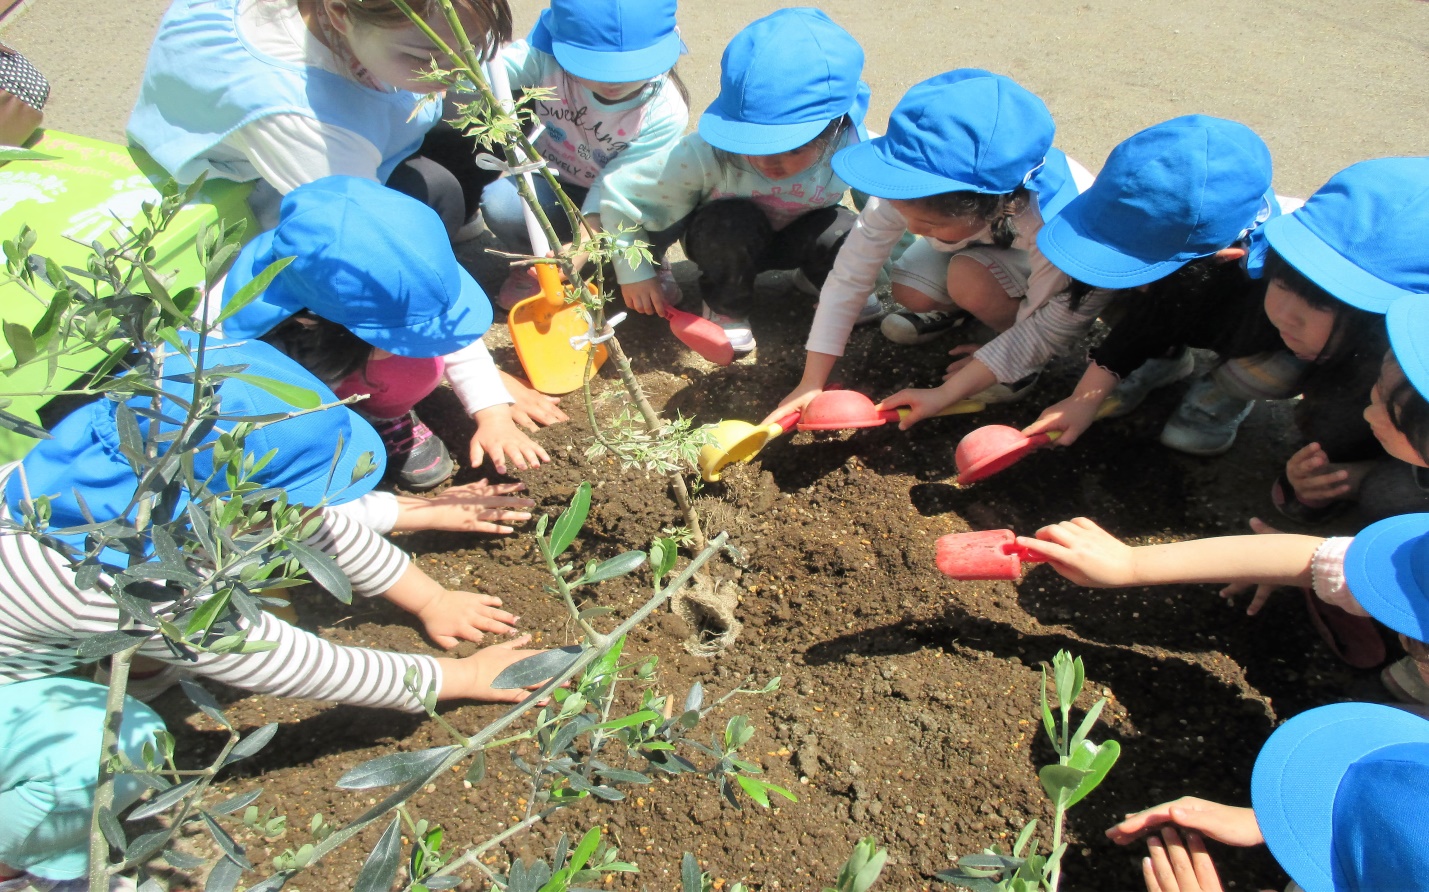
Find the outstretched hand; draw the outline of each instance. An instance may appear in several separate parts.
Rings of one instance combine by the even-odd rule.
[[[1186,832],[1184,842],[1181,835],[1173,827],[1164,827],[1159,837],[1153,836],[1147,839],[1149,855],[1142,862],[1143,876],[1148,892],[1222,892],[1222,887],[1214,864],[1200,835],[1193,831]]]
[[[484,648],[465,658],[441,661],[443,665],[442,686],[439,695],[442,700],[467,699],[489,702],[518,703],[528,696],[527,689],[495,689],[490,685],[506,668],[515,663],[545,651],[521,648],[531,640],[529,635],[522,635],[514,639]]]
[[[481,641],[485,632],[496,634],[514,634],[519,617],[500,609],[501,600],[494,596],[462,591],[444,589],[429,600],[416,614],[422,622],[429,637],[442,648],[451,649],[463,640]]]
[[[940,388],[927,389],[909,388],[900,391],[880,401],[874,408],[879,411],[907,407],[908,411],[899,421],[899,430],[906,430],[920,421],[935,415],[957,400],[947,399],[945,392]]]
[[[1116,587],[1136,584],[1135,551],[1085,516],[1040,528],[1035,537],[1019,536],[1017,544],[1044,558],[1054,570],[1076,584],[1091,587]]]
[[[393,531],[440,530],[483,533],[502,535],[511,533],[513,529],[509,524],[526,522],[532,517],[528,509],[535,506],[534,500],[511,495],[527,489],[523,482],[492,484],[483,479],[472,483],[450,487],[433,497],[398,496],[400,509]]]
[[[1036,421],[1022,430],[1023,434],[1030,437],[1037,434],[1058,432],[1053,439],[1055,445],[1065,447],[1073,444],[1094,422],[1102,401],[1099,394],[1094,400],[1074,395],[1046,408]]]
[[[542,393],[536,390],[525,380],[502,371],[499,373],[503,384],[514,401],[510,408],[511,416],[515,423],[533,432],[541,426],[548,426],[569,420],[569,416],[559,407],[560,398]]]
[[[822,386],[809,386],[802,384],[783,398],[775,409],[759,422],[761,426],[778,423],[782,419],[786,418],[791,412],[802,412],[814,398],[824,391]]]
[[[519,470],[529,470],[551,460],[547,451],[517,427],[506,403],[476,412],[477,430],[472,439],[470,449],[471,467],[479,467],[488,456],[498,474],[508,473],[508,462]]]
[[[1350,481],[1351,473],[1345,466],[1331,462],[1328,455],[1318,443],[1310,443],[1293,454],[1286,464],[1286,476],[1294,489],[1295,497],[1301,502],[1313,507],[1349,496],[1353,487]]]
[[[1210,838],[1228,845],[1243,847],[1263,844],[1264,840],[1252,809],[1224,805],[1193,797],[1184,797],[1127,816],[1123,821],[1105,832],[1114,843],[1125,845],[1165,825],[1172,825],[1196,831]]]

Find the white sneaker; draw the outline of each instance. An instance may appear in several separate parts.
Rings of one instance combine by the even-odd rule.
[[[755,350],[756,344],[748,319],[730,316],[713,312],[706,305],[703,316],[719,325],[724,331],[735,353],[747,353]]]
[[[996,383],[975,394],[968,396],[965,400],[987,404],[999,404],[1019,401],[1030,393],[1037,383],[1041,372],[1035,372],[1011,384]]]
[[[863,325],[872,323],[885,318],[886,310],[876,294],[870,294],[855,321],[855,325]]]
[[[949,310],[938,310],[921,313],[906,311],[892,313],[883,319],[881,330],[886,338],[895,343],[907,345],[921,344],[937,339],[963,325],[971,316],[959,307]]]

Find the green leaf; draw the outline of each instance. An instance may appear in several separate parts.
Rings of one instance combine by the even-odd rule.
[[[642,710],[625,717],[611,720],[594,725],[590,730],[613,730],[633,726],[660,719],[660,714],[650,710]]]
[[[278,723],[269,723],[243,738],[230,752],[223,765],[228,765],[256,754],[264,748],[273,738],[279,727]]]
[[[1044,728],[1049,739],[1055,748],[1059,743],[1055,720],[1049,704],[1048,693],[1048,674],[1044,663],[1042,670],[1042,685],[1040,703]]]
[[[1067,807],[1074,805],[1095,789],[1102,781],[1118,759],[1120,754],[1120,745],[1115,741],[1106,741],[1097,746],[1085,741],[1073,754],[1072,765],[1084,769],[1086,773],[1082,780],[1074,789],[1066,803]]]
[[[1098,700],[1086,714],[1072,738],[1070,744],[1071,751],[1075,752],[1085,740],[1105,707],[1107,700],[1103,698]]]
[[[586,584],[593,584],[629,574],[642,565],[646,559],[645,553],[638,551],[628,551],[614,558],[601,562],[588,572],[581,581]]]
[[[551,550],[553,558],[563,554],[576,538],[588,515],[590,505],[591,489],[589,482],[582,482],[576,491],[568,508],[558,517],[553,526]]]
[[[37,348],[30,330],[27,326],[18,323],[6,321],[2,324],[4,337],[13,355],[16,366],[21,365],[34,359],[37,354]]]
[[[703,892],[703,873],[700,868],[698,862],[693,854],[687,852],[683,854],[681,865],[681,872],[682,892]]]
[[[83,662],[90,662],[120,652],[140,643],[150,637],[151,633],[143,630],[126,630],[99,633],[85,638],[81,641],[76,653]]]
[[[286,544],[288,550],[313,580],[345,604],[350,604],[352,600],[352,589],[348,578],[328,555],[304,543],[293,541]]]
[[[210,323],[214,325],[220,324],[233,316],[262,294],[277,275],[293,261],[296,257],[284,257],[273,262],[236,292],[227,302],[219,316]]]
[[[1087,776],[1088,771],[1058,764],[1044,766],[1038,773],[1039,779],[1047,795],[1057,807],[1066,808],[1069,804],[1070,797]]]
[[[530,656],[510,665],[500,673],[492,683],[494,689],[515,689],[526,688],[542,683],[548,679],[565,673],[574,662],[580,658],[583,649],[577,646],[570,646],[563,648],[550,650]]]
[[[662,579],[672,571],[678,558],[678,546],[672,538],[662,537],[653,541],[650,551],[650,559],[652,571],[657,579]]]
[[[465,778],[466,781],[474,786],[480,783],[486,775],[487,760],[485,750],[478,750],[474,753],[472,764],[468,769]]]
[[[1056,691],[1061,711],[1066,714],[1080,689],[1075,687],[1076,675],[1076,666],[1068,651],[1062,650],[1055,654],[1053,662]]]
[[[353,892],[389,892],[395,880],[401,859],[401,815],[395,815],[375,847],[366,860],[357,878]]]
[[[259,788],[224,801],[210,809],[214,814],[227,815],[247,808],[261,796],[263,788]]]
[[[162,813],[193,793],[201,778],[193,778],[183,783],[171,787],[155,796],[147,802],[141,804],[130,813],[127,820],[133,822]]]
[[[368,761],[348,771],[339,778],[337,784],[341,789],[367,789],[409,783],[430,775],[445,758],[459,748],[455,746],[445,746],[414,752],[391,753]]]
[[[206,633],[229,604],[230,590],[226,589],[208,597],[191,615],[185,627],[184,633],[186,637],[201,632]]]
[[[246,373],[233,373],[225,376],[239,380],[259,388],[299,409],[314,409],[323,404],[320,396],[313,390],[265,376]]]
[[[741,788],[760,805],[766,808],[770,806],[769,792],[777,793],[790,801],[797,802],[797,797],[788,790],[780,786],[742,775],[736,775],[735,778]]]
[[[191,679],[180,676],[180,686],[188,698],[203,712],[223,727],[232,730],[232,725],[214,697],[206,690]]]
[[[735,751],[749,741],[754,733],[754,729],[745,715],[735,715],[728,721],[725,733],[726,751]]]
[[[226,857],[220,859],[214,866],[205,882],[203,887],[206,892],[233,892],[241,878],[243,873],[243,867]]]
[[[98,820],[103,836],[112,848],[122,852],[126,847],[128,840],[112,809],[108,807],[99,809]]]
[[[1017,858],[1024,858],[1024,850],[1027,845],[1032,839],[1038,825],[1037,819],[1032,819],[1023,829],[1020,833],[1013,847],[1012,852],[1013,856]]]
[[[601,833],[599,829],[593,827],[584,835],[571,856],[568,869],[573,873],[582,869],[586,865],[598,846],[600,841]]]

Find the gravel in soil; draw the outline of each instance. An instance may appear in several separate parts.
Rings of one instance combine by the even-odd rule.
[[[873,835],[892,852],[880,889],[931,889],[933,873],[993,842],[1007,844],[1028,819],[1051,817],[1035,769],[1052,758],[1039,721],[1040,665],[1063,647],[1085,659],[1089,681],[1081,708],[1103,695],[1110,701],[1093,739],[1118,739],[1124,754],[1102,787],[1072,811],[1064,889],[1139,889],[1142,849],[1111,846],[1102,833],[1124,813],[1186,794],[1245,805],[1254,754],[1277,723],[1306,708],[1373,692],[1373,675],[1340,667],[1304,619],[1298,596],[1281,594],[1256,618],[1223,602],[1209,585],[1087,591],[1038,566],[1018,582],[951,582],[933,567],[934,540],[945,532],[1004,527],[1030,532],[1044,524],[1084,514],[1137,544],[1244,531],[1246,518],[1271,511],[1266,492],[1288,450],[1286,406],[1259,406],[1229,456],[1195,460],[1161,448],[1155,437],[1186,384],[1156,394],[1133,416],[1096,425],[1075,448],[1041,450],[1010,471],[965,490],[953,483],[954,445],[976,423],[1024,424],[1074,386],[1078,362],[1055,365],[1026,403],[968,416],[833,435],[790,434],[698,495],[710,532],[727,529],[749,559],[744,568],[724,568],[742,587],[742,635],[727,653],[706,660],[682,647],[692,629],[667,612],[633,635],[625,653],[660,656],[659,687],[680,696],[697,680],[713,694],[782,675],[777,694],[738,697],[712,718],[715,727],[741,711],[759,728],[749,747],[771,780],[796,792],[799,802],[735,810],[707,782],[687,776],[634,789],[619,806],[582,802],[507,846],[510,857],[542,855],[560,834],[601,824],[642,872],[613,888],[677,889],[680,853],[692,851],[725,888],[740,880],[757,889],[815,889],[831,882],[858,837]],[[234,793],[262,784],[261,802],[303,829],[316,811],[335,822],[358,816],[377,797],[334,787],[344,770],[381,754],[449,743],[439,724],[422,717],[228,692],[229,713],[243,730],[281,721],[275,742],[223,784]],[[811,306],[776,276],[761,278],[754,358],[716,370],[683,349],[657,318],[631,317],[619,332],[656,407],[705,420],[761,418],[798,381]],[[556,460],[521,476],[543,512],[559,511],[582,479],[595,486],[591,516],[575,548],[580,561],[641,547],[680,519],[662,481],[583,454],[592,437],[577,393],[563,401],[573,420],[537,435]],[[450,587],[497,593],[544,645],[566,644],[573,635],[524,534],[502,539],[425,532],[397,538],[430,574]],[[415,813],[443,825],[450,852],[486,839],[524,813],[526,791],[505,757],[497,757],[485,782],[469,788],[458,773],[415,797]],[[345,606],[321,593],[303,592],[294,601],[305,626],[343,644],[434,653],[411,618],[380,600]],[[905,349],[887,343],[874,327],[857,332],[840,367],[849,385],[874,396],[939,380],[949,342]],[[169,693],[159,704],[185,751],[212,756],[225,738],[180,695]],[[1264,851],[1219,851],[1222,877],[1248,889],[1285,882]],[[461,457],[472,430],[450,392],[438,391],[418,409]],[[304,890],[350,888],[368,849],[349,848],[291,884]],[[598,602],[625,613],[641,603],[640,575],[600,586]],[[501,713],[501,707],[468,704],[441,711],[468,734]],[[238,827],[236,833],[258,863],[307,839],[298,828],[270,846]],[[613,370],[605,369],[594,389],[619,389]],[[478,479],[486,470],[462,469],[456,482]],[[499,361],[514,368],[509,348],[496,348]]]

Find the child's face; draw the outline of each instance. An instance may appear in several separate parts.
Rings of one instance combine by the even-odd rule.
[[[355,19],[348,11],[346,3],[339,0],[329,0],[328,14],[335,30],[342,34],[354,59],[379,81],[405,91],[421,94],[437,93],[445,89],[443,84],[418,79],[436,61],[439,66],[451,67],[445,59],[437,60],[438,52],[428,37],[414,24],[409,23],[395,27],[384,27]],[[433,20],[428,23],[448,46],[456,46],[456,38],[445,21]]]
[[[572,76],[573,80],[592,92],[599,99],[609,103],[616,103],[632,99],[654,79],[649,79],[627,82],[609,83]]]
[[[781,180],[796,176],[806,171],[819,160],[825,147],[825,140],[821,137],[793,150],[770,155],[747,155],[743,156],[756,171],[769,180]]]
[[[1379,377],[1371,392],[1371,402],[1363,414],[1373,433],[1389,455],[1404,462],[1421,467],[1429,467],[1429,463],[1412,444],[1407,436],[1394,425],[1388,408],[1387,397],[1404,378],[1403,372],[1392,355],[1386,357]]]
[[[1322,354],[1333,332],[1335,317],[1333,311],[1314,308],[1298,295],[1284,287],[1279,281],[1273,280],[1268,285],[1264,303],[1265,311],[1270,321],[1279,331],[1284,342],[1297,358],[1306,361],[1315,361]]]
[[[973,237],[987,227],[987,222],[975,216],[950,216],[932,211],[914,201],[889,199],[888,203],[904,217],[909,233],[949,243],[961,242]]]

